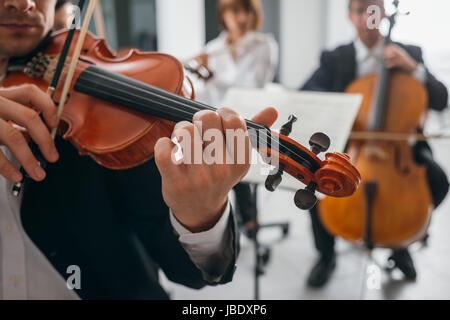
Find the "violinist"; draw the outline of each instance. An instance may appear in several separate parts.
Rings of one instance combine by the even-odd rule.
[[[206,70],[207,77],[192,77],[195,81],[197,100],[212,105],[220,105],[226,93],[231,87],[263,88],[266,84],[273,82],[278,64],[278,45],[273,37],[259,32],[263,19],[262,5],[260,0],[219,0],[217,10],[222,32],[218,37],[207,44],[204,52],[195,58],[198,65]],[[244,226],[250,235],[255,226],[256,206],[253,202],[249,184],[241,183],[234,188],[236,196],[237,210]]]
[[[176,164],[171,160],[175,145],[169,138],[160,138],[155,147],[155,159],[136,168],[123,171],[112,171],[100,166],[87,157],[81,157],[72,145],[60,138],[53,142],[48,129],[57,126],[55,105],[48,95],[33,86],[24,85],[11,88],[0,88],[0,262],[2,266],[0,277],[0,299],[168,299],[158,280],[158,270],[162,269],[170,280],[194,288],[225,283],[232,280],[238,249],[238,235],[228,200],[228,192],[246,173],[249,164],[234,165]],[[56,0],[0,0],[0,77],[4,79],[11,64],[33,52],[51,31],[54,23]],[[243,129],[246,133],[246,126],[238,115],[229,109],[221,109],[217,112],[203,111],[193,117],[205,127],[223,131],[227,129]],[[11,185],[23,179],[18,166],[23,167],[31,178],[19,199],[12,196]],[[44,171],[29,148],[26,137],[36,142],[49,164]],[[181,121],[175,128],[174,137],[186,131],[194,139],[199,139],[194,124]],[[268,126],[275,121],[276,113],[273,109],[267,109],[253,119]],[[69,290],[66,282],[74,265],[81,271],[78,285]]]
[[[383,38],[377,28],[370,28],[368,7],[372,5],[380,6],[385,17],[383,0],[349,0],[349,18],[357,33],[357,39],[350,44],[341,46],[332,51],[326,51],[322,54],[319,68],[303,86],[301,90],[337,92],[344,92],[348,85],[356,79],[377,72],[377,59],[385,59],[388,68],[396,69],[411,75],[425,86],[429,97],[428,105],[432,109],[441,111],[447,107],[448,95],[446,87],[440,82],[427,70],[422,57],[422,51],[419,47],[397,43],[389,44],[384,48]],[[324,227],[319,218],[317,208],[311,209],[312,226],[315,244],[320,256],[310,273],[308,280],[309,286],[320,287],[326,283],[335,267],[336,262],[334,246],[336,240]],[[448,193],[449,185],[445,172],[441,168],[433,159],[432,150],[426,142],[419,142],[413,147],[415,161],[425,166],[427,173],[427,179],[435,208],[440,205]],[[394,250],[389,259],[395,263],[395,267],[402,271],[406,279],[413,280],[417,277],[413,261],[407,249]]]
[[[263,19],[261,0],[220,0],[217,7],[220,25],[223,30],[219,36],[206,45],[205,52],[195,58],[201,65],[210,71],[211,78],[202,82],[197,90],[197,99],[203,102],[216,105],[221,103],[227,91],[232,87],[238,86],[260,88],[273,81],[278,64],[278,46],[274,38],[270,35],[260,33]]]

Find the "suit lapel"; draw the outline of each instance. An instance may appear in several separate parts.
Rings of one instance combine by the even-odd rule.
[[[355,48],[353,43],[349,44],[349,45],[341,47],[341,51],[340,54],[341,56],[339,60],[342,62],[340,65],[341,70],[340,71],[341,76],[340,83],[340,91],[345,91],[345,90],[351,82],[355,80],[356,76],[356,53]]]

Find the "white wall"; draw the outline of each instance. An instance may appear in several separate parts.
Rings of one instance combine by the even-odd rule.
[[[355,35],[354,29],[348,20],[348,0],[327,0],[327,23],[326,30],[327,28],[326,45],[327,49],[332,49],[338,46],[349,42],[354,39]]]
[[[281,0],[280,16],[281,14],[280,38],[281,54],[280,77],[280,82],[284,85],[291,88],[298,88],[311,74],[318,65],[320,53],[325,43],[326,37],[326,0]]]
[[[198,54],[204,45],[205,39],[205,31],[204,0],[157,0],[157,19],[158,41],[158,51],[170,54],[180,59],[185,59]]]
[[[280,2],[280,33],[281,37],[280,42],[281,63],[280,68],[280,82],[284,85],[291,88],[297,88],[305,81],[318,65],[320,53],[326,43],[326,6],[327,0],[272,0]],[[203,48],[205,40],[204,0],[157,0],[157,15],[158,43],[159,51],[171,54],[181,59],[188,58],[198,53]]]
[[[290,88],[298,88],[311,74],[318,66],[321,51],[326,48],[331,49],[338,45],[350,42],[355,38],[355,33],[347,17],[347,10],[348,0],[272,0],[280,2],[280,82]],[[450,55],[450,43],[441,36],[450,29],[450,22],[446,17],[450,9],[450,0],[425,1],[421,0],[411,0],[402,2],[403,11],[412,10],[411,17],[402,17],[393,36],[395,40],[417,43],[423,47],[428,64],[433,71],[450,85],[450,63],[448,63]],[[181,59],[189,58],[202,50],[205,40],[205,33],[204,0],[157,0],[157,21],[159,50],[173,55]]]
[[[450,88],[450,41],[447,35],[450,30],[450,21],[448,17],[450,10],[450,0],[435,0],[431,1],[415,0],[409,0],[402,3],[402,11],[411,11],[410,16],[401,17],[393,34],[394,41],[395,40],[418,45],[422,47],[426,64],[435,75],[445,82],[448,88]]]

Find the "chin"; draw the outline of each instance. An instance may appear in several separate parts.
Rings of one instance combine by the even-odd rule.
[[[17,57],[24,56],[28,54],[34,50],[42,39],[38,36],[34,37],[23,37],[17,36],[12,39],[3,40],[4,38],[2,40],[3,44],[0,44],[3,50],[2,50],[7,56],[12,57]]]

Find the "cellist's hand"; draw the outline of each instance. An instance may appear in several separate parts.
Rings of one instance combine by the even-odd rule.
[[[196,233],[206,231],[214,227],[222,215],[228,201],[228,193],[246,174],[250,166],[250,155],[251,149],[246,127],[244,120],[231,109],[223,108],[216,112],[210,111],[204,111],[197,113],[194,117],[194,123],[182,122],[177,124],[172,136],[177,139],[183,149],[183,159],[179,160],[176,156],[179,150],[170,138],[161,138],[155,146],[155,160],[162,177],[162,189],[164,200],[180,223],[190,231]],[[269,107],[256,116],[253,120],[262,124],[270,126],[276,121],[277,113],[275,109]],[[245,144],[239,145],[229,134],[227,140],[227,129],[244,140]],[[199,133],[203,132],[203,138]]]
[[[412,74],[417,70],[418,64],[404,49],[395,44],[391,44],[385,47],[385,56],[386,66],[389,68],[398,68],[410,74]]]
[[[46,124],[52,129],[57,125],[57,109],[48,95],[35,86],[31,85],[23,85],[18,87],[6,88],[0,88],[0,145],[6,146],[26,171],[30,177],[37,181],[42,181],[45,177],[45,173],[32,153],[24,136],[21,130],[11,124],[11,122],[21,126],[26,130],[28,135],[36,142],[45,158],[50,162],[56,162],[59,156],[52,138]],[[12,164],[0,150],[0,175],[15,183],[20,182],[23,178],[21,174]],[[42,120],[39,115],[38,111],[43,113],[46,125]],[[28,107],[30,104],[33,108]]]

